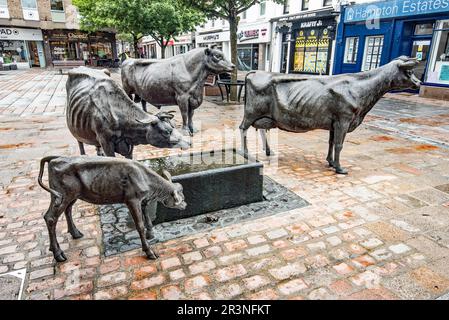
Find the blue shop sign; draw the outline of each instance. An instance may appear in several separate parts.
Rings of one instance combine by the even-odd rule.
[[[392,0],[380,2],[368,3],[350,6],[346,7],[345,11],[344,22],[347,23],[367,20],[400,17],[427,14],[431,14],[445,12],[449,12],[449,0]]]

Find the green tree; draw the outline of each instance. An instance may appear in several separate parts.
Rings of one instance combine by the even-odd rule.
[[[74,5],[77,6],[81,15],[81,27],[86,30],[91,31],[106,28],[113,28],[118,33],[123,36],[128,35],[132,40],[136,56],[138,52],[138,44],[141,38],[146,35],[151,35],[162,48],[163,58],[168,40],[182,33],[194,30],[195,26],[201,24],[205,19],[204,15],[194,9],[185,7],[179,0],[73,0]]]
[[[237,66],[237,34],[239,21],[240,19],[239,15],[254,5],[263,1],[260,0],[181,0],[187,5],[203,12],[209,18],[215,18],[227,20],[229,22],[230,34],[231,56],[231,62]],[[233,81],[237,80],[237,68],[231,73],[231,78]],[[237,95],[234,89],[231,93],[232,100],[235,100]],[[282,4],[287,0],[271,0],[276,3]],[[236,87],[232,88],[236,89]]]

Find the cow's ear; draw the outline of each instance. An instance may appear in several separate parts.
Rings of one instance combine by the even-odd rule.
[[[402,62],[399,64],[399,68],[405,70],[410,70],[416,67],[419,63],[420,62],[416,59],[410,59],[405,62]]]
[[[211,49],[210,48],[206,48],[204,51],[206,55],[210,55],[211,53]]]

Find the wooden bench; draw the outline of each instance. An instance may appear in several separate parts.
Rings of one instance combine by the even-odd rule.
[[[67,61],[53,61],[53,65],[54,67],[59,69],[60,73],[62,74],[63,69],[70,69],[81,66],[84,66],[85,64],[84,60],[69,60]]]

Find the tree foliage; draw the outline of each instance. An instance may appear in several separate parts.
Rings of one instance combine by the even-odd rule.
[[[137,43],[144,35],[151,35],[164,50],[166,46],[166,41],[164,41],[183,33],[194,30],[195,26],[204,22],[204,15],[195,9],[186,6],[178,0],[73,0],[73,2],[78,8],[81,15],[81,27],[86,30],[92,31],[104,28],[114,28],[120,34],[128,34],[132,37],[136,53],[137,51]]]

